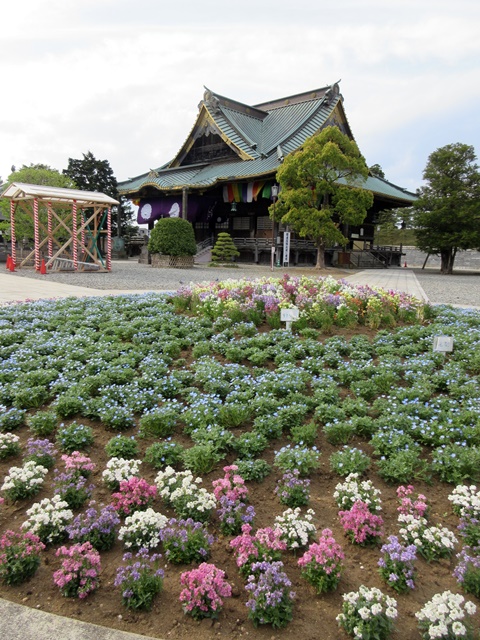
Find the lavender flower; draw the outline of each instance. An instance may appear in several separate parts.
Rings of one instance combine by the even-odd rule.
[[[95,549],[102,551],[110,549],[113,545],[115,541],[115,527],[120,523],[120,519],[112,505],[102,506],[97,509],[95,501],[91,501],[87,510],[83,514],[79,514],[70,525],[66,529],[70,539],[75,542],[90,542]]]
[[[180,563],[203,562],[210,554],[210,548],[214,541],[214,537],[209,533],[205,525],[190,518],[185,520],[181,519],[177,520],[173,517],[161,531],[161,538],[165,552],[165,556],[170,562],[178,564]]]
[[[456,556],[459,561],[453,573],[453,575],[467,593],[471,593],[480,599],[480,555],[478,555],[478,547],[475,549],[471,549],[470,547],[466,547]]]
[[[252,523],[255,516],[255,511],[253,506],[248,506],[242,501],[231,499],[228,495],[224,495],[219,498],[220,508],[216,511],[220,521],[220,529],[224,535],[236,535],[240,534],[242,525],[246,523]]]
[[[383,545],[381,549],[383,556],[378,562],[379,572],[387,583],[399,593],[404,592],[415,587],[414,581],[415,573],[414,564],[417,558],[416,555],[417,549],[414,544],[406,546],[401,544],[396,536],[390,536],[388,544]]]
[[[124,554],[123,561],[127,563],[126,566],[120,566],[117,570],[114,586],[123,588],[122,594],[123,602],[127,609],[144,610],[150,610],[155,596],[161,590],[163,583],[164,571],[158,566],[161,559],[161,554],[149,554],[148,549],[142,548],[134,555],[129,552]]]
[[[248,581],[245,588],[250,593],[250,597],[246,604],[249,609],[249,617],[256,627],[260,624],[271,624],[275,628],[284,627],[292,618],[293,601],[296,593],[290,590],[291,582],[283,569],[284,565],[281,561],[273,562],[262,561],[254,563],[251,568],[252,572],[248,577]]]

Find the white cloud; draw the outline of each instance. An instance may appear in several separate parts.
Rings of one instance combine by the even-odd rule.
[[[412,188],[419,184],[426,157],[446,139],[446,134],[463,135],[462,113],[471,113],[480,96],[480,12],[475,1],[459,0],[454,6],[445,1],[341,1],[333,5],[323,3],[244,0],[240,7],[216,1],[163,3],[155,0],[68,0],[19,0],[3,9],[2,77],[5,91],[0,114],[0,175],[5,179],[11,167],[40,161],[60,169],[66,168],[68,157],[79,157],[90,149],[99,159],[108,159],[119,181],[169,161],[180,147],[194,122],[204,85],[221,94],[252,104],[322,86],[340,79],[346,112],[359,146],[370,164],[380,162],[391,180]],[[480,134],[475,120],[466,141],[480,150]]]

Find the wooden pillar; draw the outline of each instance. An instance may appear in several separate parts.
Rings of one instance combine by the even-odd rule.
[[[72,254],[74,272],[78,270],[78,248],[77,225],[77,203],[74,199],[72,207],[72,231],[73,241]]]
[[[40,271],[40,251],[39,246],[40,242],[39,233],[39,214],[38,199],[34,197],[33,209],[34,207],[34,266],[36,271]]]
[[[13,267],[17,266],[16,265],[16,245],[15,222],[15,215],[16,205],[13,200],[10,200],[10,215],[11,237],[11,259],[13,263]]]
[[[188,189],[183,187],[182,192],[182,218],[186,220],[187,220],[188,210]]]
[[[106,266],[108,271],[112,270],[111,269],[112,244],[112,240],[111,215],[111,208],[108,208],[107,217],[107,253]]]

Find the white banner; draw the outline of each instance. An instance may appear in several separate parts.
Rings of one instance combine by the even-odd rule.
[[[289,262],[290,250],[290,232],[286,231],[288,232],[284,232],[283,247],[283,264],[284,266],[288,266]]]

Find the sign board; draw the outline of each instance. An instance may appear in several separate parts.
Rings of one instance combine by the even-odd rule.
[[[291,322],[299,319],[299,309],[295,307],[296,308],[282,308],[280,311],[281,321],[284,322]]]
[[[293,321],[298,320],[299,316],[299,309],[295,307],[291,308],[282,308],[280,311],[280,318],[282,322],[286,322],[286,329],[291,331],[291,326]]]
[[[286,231],[283,235],[284,235],[283,250],[283,264],[284,266],[288,266],[289,262],[290,250],[290,236],[291,236],[290,232]]]
[[[453,352],[453,337],[449,336],[445,336],[434,336],[433,349],[434,352]]]

